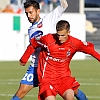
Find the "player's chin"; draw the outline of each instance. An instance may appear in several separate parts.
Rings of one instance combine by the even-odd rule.
[[[58,41],[61,43],[59,44],[65,43],[62,41]]]
[[[31,23],[33,23],[33,21],[31,20],[28,21]]]
[[[33,23],[35,21],[32,19],[28,19],[30,23]]]

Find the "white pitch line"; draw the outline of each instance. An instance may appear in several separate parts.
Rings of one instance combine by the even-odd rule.
[[[0,81],[18,81],[22,79],[20,79],[0,79]]]
[[[80,82],[81,85],[85,85],[92,86],[100,86],[100,83],[82,83]],[[5,84],[10,85],[15,84],[15,85],[20,83],[18,82],[14,82],[16,81],[12,82],[0,82],[0,84]]]
[[[77,78],[75,79],[82,80],[100,80],[97,78],[98,79],[95,78]],[[20,79],[0,79],[0,81],[18,81],[22,79]]]
[[[86,78],[88,79],[84,78],[86,79],[82,78],[75,78],[78,80],[100,80],[97,78],[98,79],[94,78]]]
[[[100,83],[80,83],[81,85],[85,85],[94,86],[100,86]]]
[[[15,94],[0,94],[0,96],[7,96],[11,97]],[[87,96],[88,98],[92,98],[97,99],[95,98],[99,99],[100,97],[100,96]],[[35,94],[31,95],[25,95],[28,97],[38,97],[38,95],[33,95]],[[56,97],[59,98],[59,96]]]
[[[0,82],[5,82],[3,81],[7,82],[5,81],[9,82],[7,81],[14,82],[12,81],[20,82],[21,79],[0,79]],[[87,80],[92,81],[96,80],[100,80],[98,79],[91,78],[89,79],[77,78],[75,79],[80,80],[84,80],[82,81]]]
[[[8,82],[0,82],[0,84],[5,84],[10,85],[15,84],[15,85],[20,83]]]
[[[20,83],[20,79],[1,79],[0,82],[0,84],[6,84],[10,85],[15,84],[15,85]],[[95,86],[100,86],[100,83],[87,83],[89,82],[85,83],[80,82],[81,86],[82,85]],[[87,79],[83,79],[79,78],[76,80],[89,80],[91,81],[96,80],[100,80],[98,79],[92,79],[94,78]]]
[[[11,96],[11,97],[15,94],[0,94],[0,96]],[[39,95],[27,95],[25,96],[32,97],[37,97]]]

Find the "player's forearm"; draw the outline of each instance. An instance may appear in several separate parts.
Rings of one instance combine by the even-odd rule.
[[[94,50],[91,54],[94,58],[96,58],[100,63],[100,54]]]
[[[93,44],[90,42],[80,42],[79,47],[79,51],[84,53],[87,54],[91,55],[92,56],[98,60],[99,62],[100,60],[100,54],[99,53],[95,51],[94,44]]]
[[[95,50],[94,45],[92,43],[88,42],[86,43],[88,44],[84,50],[85,53],[89,54],[95,58],[100,62],[100,54],[96,51]]]
[[[60,3],[65,10],[68,6],[68,4],[66,0],[59,0],[60,2]]]
[[[87,43],[89,44],[87,52],[89,52],[89,54],[95,58],[100,62],[100,55],[95,49],[93,44],[89,42]]]
[[[19,61],[20,61],[20,65],[23,66],[26,64],[30,56],[30,54],[31,56],[34,51],[34,47],[33,49],[32,45],[29,45],[25,51],[23,55]]]
[[[30,44],[25,51],[23,55],[19,61],[20,61],[20,65],[23,66],[26,64],[31,54],[32,55],[33,54],[35,50],[38,46],[37,42],[35,38],[33,38],[30,40]]]

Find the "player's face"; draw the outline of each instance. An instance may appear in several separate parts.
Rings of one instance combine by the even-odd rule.
[[[40,9],[37,10],[33,8],[35,7],[31,6],[27,8],[26,7],[25,12],[27,17],[30,23],[34,23],[39,21],[40,17],[39,18],[40,10]]]
[[[70,33],[70,31],[68,31],[64,29],[65,30],[59,31],[56,33],[60,43],[62,43],[66,42],[67,38],[68,40],[68,36]]]

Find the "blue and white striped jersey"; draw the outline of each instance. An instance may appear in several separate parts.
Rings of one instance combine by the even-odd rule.
[[[50,33],[56,33],[56,24],[62,14],[65,10],[62,6],[59,6],[56,8],[51,12],[39,20],[39,22],[37,22],[31,26],[30,27],[28,30],[29,40],[34,37],[36,37],[38,39],[37,37],[41,36],[42,34],[42,36],[47,34]],[[33,67],[37,67],[38,62],[38,58],[40,50],[40,48],[35,49],[37,50],[32,54],[31,66]]]

